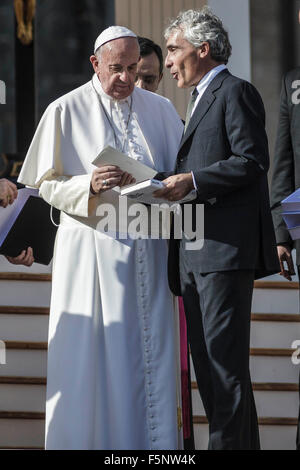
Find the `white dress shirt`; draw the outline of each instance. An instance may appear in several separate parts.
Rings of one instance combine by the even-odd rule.
[[[192,116],[201,98],[209,85],[212,81],[219,73],[227,68],[224,64],[220,64],[222,65],[217,66],[209,71],[200,81],[196,88],[197,88],[198,94],[197,100],[195,102],[191,115]]]

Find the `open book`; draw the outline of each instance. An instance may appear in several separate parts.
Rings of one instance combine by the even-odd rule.
[[[187,202],[196,198],[196,191],[194,190],[189,193],[185,198],[179,201],[167,201],[166,199],[156,198],[152,196],[153,192],[164,187],[163,182],[154,179],[155,175],[159,172],[145,165],[109,146],[107,146],[92,163],[97,166],[112,165],[118,166],[123,171],[131,174],[135,178],[136,182],[133,184],[122,187],[120,191],[121,195],[125,195],[139,203],[152,204],[159,204],[163,203],[171,205],[178,203]]]
[[[102,151],[96,158],[92,163],[96,166],[102,166],[109,165],[118,166],[121,170],[130,174],[135,178],[136,184],[152,178],[158,173],[155,169],[149,167],[140,162],[117,150],[107,145]]]

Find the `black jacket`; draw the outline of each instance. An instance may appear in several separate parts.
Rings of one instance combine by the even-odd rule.
[[[281,215],[281,207],[280,202],[290,194],[300,187],[300,85],[300,66],[287,73],[283,80],[280,101],[279,123],[275,151],[271,193],[272,214],[275,228],[276,240],[278,244],[287,243],[292,247],[293,243],[285,224]],[[297,265],[300,266],[300,240],[297,240],[295,244],[297,251]],[[298,84],[293,82],[299,80]]]
[[[267,173],[269,166],[268,144],[265,129],[265,115],[263,103],[256,89],[249,83],[231,75],[227,69],[217,75],[207,88],[196,108],[181,142],[176,165],[175,174],[193,171],[197,186],[197,198],[193,203],[193,223],[195,224],[195,205],[204,203],[204,245],[202,249],[194,251],[186,251],[186,257],[191,268],[200,273],[233,270],[243,270],[254,269],[256,279],[279,271],[275,238],[270,209],[268,192]],[[178,280],[178,255],[179,241],[174,239],[170,241],[169,262],[169,273],[170,287],[176,294],[180,294]]]

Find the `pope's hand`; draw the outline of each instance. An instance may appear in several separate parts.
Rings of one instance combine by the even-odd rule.
[[[16,198],[18,193],[17,192],[17,188],[15,184],[8,180],[4,178],[0,180],[0,206],[4,207],[5,208],[8,204],[12,204]]]
[[[126,172],[124,172],[122,176],[121,180],[119,184],[120,187],[135,183],[136,181],[134,177],[130,174]]]
[[[17,265],[23,265],[28,266],[28,267],[32,265],[34,261],[33,252],[33,250],[30,246],[27,250],[23,250],[19,256],[15,257],[6,256],[7,260],[11,263]]]
[[[154,197],[161,198],[171,201],[177,201],[183,199],[190,191],[194,189],[193,178],[191,173],[182,174],[174,175],[169,177],[163,181],[166,187],[162,189],[155,191],[153,194]]]
[[[98,194],[105,191],[110,190],[117,186],[123,186],[135,182],[134,178],[129,174],[122,171],[119,167],[115,166],[105,166],[97,168],[93,171],[90,188],[93,194]]]

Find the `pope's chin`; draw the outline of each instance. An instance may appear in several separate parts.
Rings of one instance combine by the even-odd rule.
[[[134,87],[115,87],[111,94],[113,98],[118,99],[118,100],[125,99],[132,94]]]

